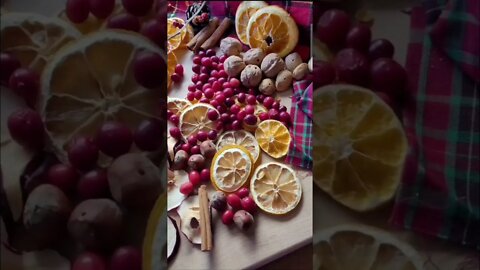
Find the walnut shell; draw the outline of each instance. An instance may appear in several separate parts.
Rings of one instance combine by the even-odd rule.
[[[246,66],[244,62],[240,57],[236,56],[231,56],[227,58],[224,63],[224,69],[229,76],[231,77],[235,77],[242,72]]]
[[[293,72],[293,78],[297,80],[301,80],[302,79],[307,75],[309,71],[308,64],[304,63],[303,63],[298,66],[297,66]]]
[[[263,60],[261,64],[261,69],[264,73],[266,77],[273,78],[281,71],[285,69],[285,63],[281,57],[277,54],[275,53],[271,53],[267,55],[266,55]]]
[[[244,54],[243,59],[246,64],[251,64],[259,66],[262,62],[265,56],[265,52],[262,49],[258,48],[253,48],[249,50]]]
[[[262,79],[262,72],[260,68],[258,66],[254,65],[247,65],[243,71],[242,70],[240,78],[243,85],[250,88],[258,86]]]
[[[292,80],[293,78],[292,73],[288,70],[284,70],[277,74],[277,76],[275,85],[277,90],[277,91],[282,92],[288,90],[292,84]]]
[[[220,43],[220,50],[222,54],[230,56],[234,55],[239,56],[242,51],[243,47],[239,40],[236,39],[231,37],[227,37],[223,39],[222,39]]]
[[[268,78],[264,79],[263,79],[259,86],[259,90],[262,94],[267,95],[271,95],[275,93],[276,91],[275,83],[272,79]]]
[[[286,68],[292,72],[293,72],[297,66],[299,66],[303,62],[300,55],[298,53],[294,52],[286,56],[285,60]]]

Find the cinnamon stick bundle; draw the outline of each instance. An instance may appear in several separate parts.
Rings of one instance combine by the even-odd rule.
[[[224,18],[217,29],[214,32],[200,47],[204,50],[210,49],[216,46],[220,40],[221,39],[232,24],[232,20],[228,18]]]
[[[201,46],[213,33],[218,26],[219,22],[219,18],[215,17],[211,20],[210,20],[209,24],[206,26],[191,39],[187,44],[187,48],[194,51],[198,51],[201,47]]]
[[[200,214],[200,221],[201,243],[201,251],[209,251],[213,248],[212,238],[211,221],[209,203],[208,198],[208,194],[205,185],[200,186],[198,191],[199,195],[199,199],[200,203],[199,202]]]

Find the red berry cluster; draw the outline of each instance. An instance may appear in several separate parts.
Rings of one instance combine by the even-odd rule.
[[[254,200],[250,195],[249,189],[245,187],[239,189],[236,193],[234,193],[227,195],[227,203],[229,207],[223,212],[222,217],[222,222],[227,225],[233,224],[233,218],[236,212],[240,210],[244,210],[248,212],[253,215],[256,211],[257,207]]]
[[[372,36],[371,30],[368,25],[359,23],[353,24],[349,16],[342,10],[333,9],[325,12],[320,18],[317,25],[316,34],[320,41],[326,44],[330,50],[336,52],[336,56],[332,63],[323,61],[314,62],[314,76],[313,76],[315,87],[318,87],[337,82],[347,83],[369,87],[377,92],[384,93],[379,96],[388,96],[387,100],[394,100],[400,98],[406,85],[407,79],[406,72],[404,68],[392,58],[394,54],[394,47],[392,43],[385,39],[379,39],[371,40]]]
[[[175,72],[171,75],[171,79],[172,81],[177,83],[181,81],[184,75],[184,70],[182,65],[181,64],[177,64],[175,67]]]

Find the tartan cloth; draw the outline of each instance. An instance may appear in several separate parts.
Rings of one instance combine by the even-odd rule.
[[[421,5],[413,8],[411,16],[411,40],[409,46],[406,67],[409,74],[409,98],[404,109],[404,123],[410,145],[410,149],[405,166],[404,175],[390,220],[392,224],[432,236],[453,241],[480,250],[480,203],[479,199],[480,177],[480,111],[479,107],[480,95],[478,84],[479,57],[480,13],[478,0],[426,1]]]
[[[304,81],[295,82],[293,87],[292,104],[290,112],[292,120],[292,126],[290,129],[292,136],[292,140],[285,162],[307,169],[312,169],[312,144],[311,140],[312,124],[312,118],[311,118],[313,102],[312,97],[313,87],[311,81],[303,80]],[[312,8],[312,1],[265,1],[271,5],[277,5],[288,11],[299,27],[299,42],[294,50],[300,54],[304,62],[308,62],[311,56],[310,44],[311,36]],[[212,15],[220,18],[229,17],[234,17],[237,9],[241,1],[209,1],[208,4]],[[177,16],[185,19],[185,11],[189,5],[196,1],[169,1],[169,17]],[[231,36],[235,36],[234,27]]]
[[[291,141],[289,152],[285,160],[288,163],[307,169],[312,169],[313,164],[312,153],[312,130],[313,122],[312,124],[313,110],[313,82],[306,80],[294,82],[291,112],[292,118],[292,126],[290,130],[292,137],[292,143]]]

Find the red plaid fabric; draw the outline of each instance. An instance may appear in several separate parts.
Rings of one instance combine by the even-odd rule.
[[[403,179],[390,221],[395,225],[433,236],[454,241],[462,244],[480,249],[480,202],[479,198],[480,178],[480,115],[479,111],[480,97],[478,82],[479,58],[480,12],[478,0],[430,0],[412,10],[411,21],[411,41],[409,48],[406,67],[411,81],[409,89],[411,96],[404,110],[404,122],[411,149],[407,159]]]

